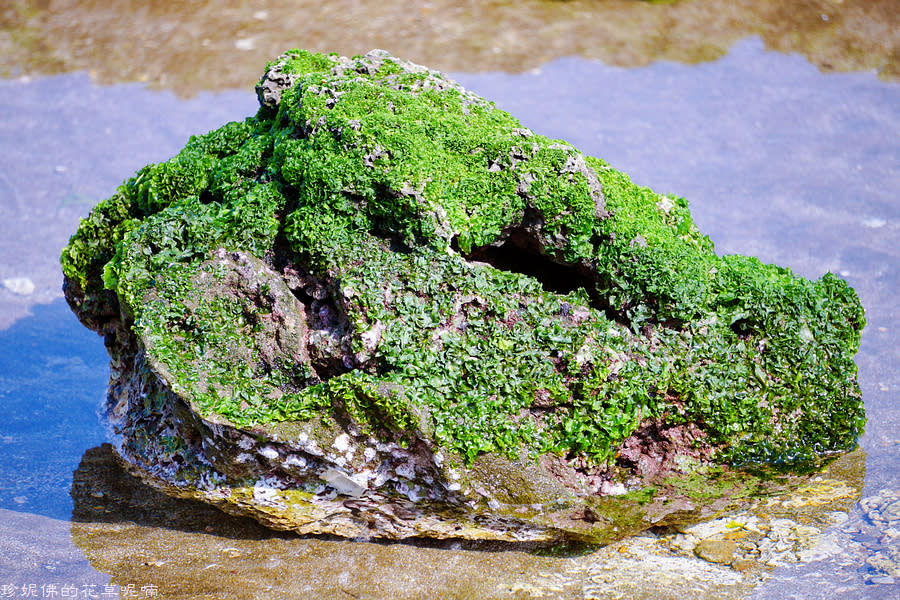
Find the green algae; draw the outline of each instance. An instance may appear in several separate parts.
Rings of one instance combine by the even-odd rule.
[[[331,423],[347,419],[386,439],[426,439],[469,464],[487,453],[527,459],[550,453],[602,463],[614,460],[622,443],[650,421],[699,425],[705,437],[696,444],[714,450],[719,461],[801,463],[854,447],[865,420],[853,359],[866,318],[854,291],[830,273],[813,282],[753,258],[716,255],[712,244],[694,225],[686,201],[634,185],[626,175],[565,143],[532,133],[511,116],[438,74],[377,53],[351,59],[293,51],[269,64],[268,73],[290,80],[275,102],[263,102],[257,115],[192,139],[174,159],[144,168],[90,213],[61,254],[68,298],[84,322],[96,326],[122,315],[177,395],[188,398],[202,415],[241,427],[269,428],[328,415]],[[268,283],[243,294],[215,295],[197,282],[228,279],[219,250],[250,255],[279,275],[293,269],[318,290],[294,289],[301,315],[333,334],[319,354],[264,357],[268,348],[254,336],[284,318],[274,313]]]

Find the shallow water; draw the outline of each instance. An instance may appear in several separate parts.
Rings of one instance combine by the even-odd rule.
[[[142,0],[111,3],[104,0],[13,0],[0,10],[0,77],[32,72],[45,74],[85,70],[100,82],[144,81],[189,97],[198,91],[249,87],[259,78],[260,66],[286,49],[298,46],[317,52],[334,52],[349,56],[381,47],[398,56],[448,72],[527,71],[559,57],[577,56],[623,67],[639,67],[662,59],[692,64],[723,57],[735,42],[757,34],[769,49],[800,53],[824,72],[875,70],[886,80],[900,81],[900,15],[895,0],[693,0],[689,1],[583,0],[396,0],[389,2],[361,2],[357,0],[196,0],[189,2]]]
[[[199,95],[187,101],[134,84],[96,87],[84,72],[42,78],[0,81],[0,265],[0,415],[0,585],[48,585],[94,586],[97,595],[135,585],[135,598],[159,588],[163,597],[326,597],[337,589],[361,597],[417,597],[435,588],[459,597],[526,597],[544,592],[558,596],[616,597],[614,590],[566,570],[575,558],[533,556],[522,553],[272,538],[251,525],[152,498],[144,488],[133,489],[97,447],[108,437],[97,413],[105,391],[106,365],[101,339],[79,325],[59,296],[58,254],[80,217],[143,164],[173,155],[191,135],[252,113],[256,100],[251,90]],[[857,363],[870,423],[861,443],[867,454],[863,503],[828,533],[840,547],[817,560],[775,568],[762,583],[732,584],[740,575],[725,567],[710,567],[710,586],[695,588],[695,598],[717,597],[725,585],[733,598],[895,598],[900,596],[900,571],[892,577],[884,564],[870,565],[865,561],[883,555],[900,563],[900,537],[883,534],[900,524],[900,512],[886,525],[870,521],[871,506],[900,490],[900,351],[895,343],[900,283],[900,85],[879,80],[874,73],[824,74],[800,56],[767,52],[759,39],[738,43],[723,59],[692,66],[661,62],[629,70],[580,59],[559,59],[527,74],[456,74],[462,84],[492,99],[538,133],[564,138],[630,174],[637,183],[688,197],[696,222],[722,253],[752,254],[814,278],[830,270],[845,278],[859,293],[869,317]],[[169,556],[174,547],[183,549],[178,561]]]

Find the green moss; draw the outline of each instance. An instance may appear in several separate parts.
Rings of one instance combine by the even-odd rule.
[[[321,54],[313,53],[304,50],[294,49],[287,52],[285,56],[289,58],[284,69],[285,73],[299,73],[320,72],[329,69],[333,64],[329,57]]]
[[[264,106],[256,116],[191,139],[183,151],[169,161],[145,167],[85,219],[62,254],[63,273],[88,296],[113,291],[149,354],[170,374],[174,391],[191,398],[199,409],[241,426],[307,420],[326,411],[341,412],[380,436],[400,431],[431,440],[469,462],[485,452],[518,457],[551,452],[584,456],[596,463],[613,459],[620,444],[649,419],[700,425],[723,461],[797,463],[853,447],[865,421],[853,360],[866,319],[854,291],[832,274],[813,282],[749,257],[716,255],[709,239],[697,230],[684,199],[658,195],[600,160],[523,128],[515,118],[436,74],[385,56],[348,59],[293,50],[273,64],[294,79],[276,107]],[[201,281],[221,277],[209,261],[217,249],[249,252],[274,267],[290,263],[327,285],[328,305],[346,320],[343,355],[349,371],[319,378],[311,364],[284,357],[269,363],[261,344],[249,342],[260,330],[265,305],[232,297],[210,298],[197,291]],[[518,268],[491,257],[500,246],[519,253]]]
[[[68,280],[76,283],[84,290],[93,290],[102,289],[102,273],[105,266],[115,256],[116,246],[126,233],[135,223],[132,219],[132,204],[127,185],[120,188],[114,196],[98,204],[87,218],[82,219],[77,231],[62,252],[61,261],[63,272]]]
[[[657,495],[657,488],[650,486],[632,491],[622,496],[623,500],[635,502],[642,506],[647,504]]]

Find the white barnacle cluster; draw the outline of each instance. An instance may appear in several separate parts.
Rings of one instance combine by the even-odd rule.
[[[282,483],[279,479],[262,477],[253,484],[253,499],[261,505],[279,509],[286,509],[287,505],[283,500],[281,496],[281,489]]]

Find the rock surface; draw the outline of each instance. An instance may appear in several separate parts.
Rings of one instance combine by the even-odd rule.
[[[865,420],[853,362],[865,316],[854,291],[829,273],[814,283],[749,257],[718,255],[692,222],[686,201],[633,185],[624,174],[560,141],[544,138],[441,74],[377,51],[351,59],[292,51],[269,64],[257,88],[261,108],[256,116],[192,139],[176,158],[141,170],[84,219],[62,254],[66,298],[83,323],[103,334],[112,358],[109,415],[122,437],[118,451],[133,472],[172,495],[202,499],[232,513],[247,514],[274,528],[346,536],[468,538],[540,543],[574,540],[605,542],[653,526],[682,524],[737,505],[746,498],[795,481],[751,476],[727,466],[766,462],[802,468],[855,446]]]

